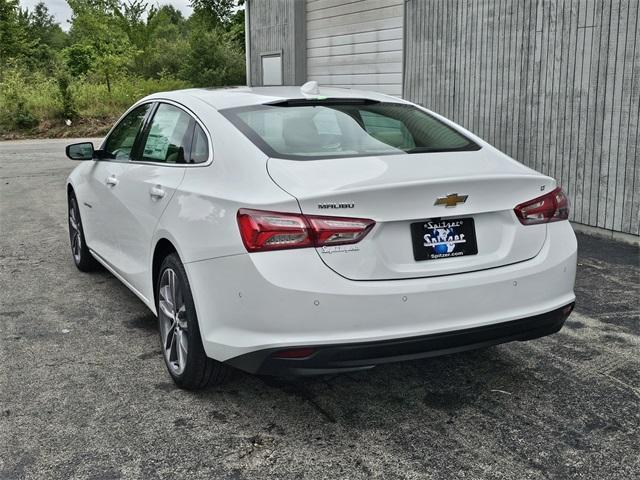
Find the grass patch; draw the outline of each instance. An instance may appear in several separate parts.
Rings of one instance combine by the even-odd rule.
[[[124,111],[138,100],[152,93],[187,88],[191,86],[186,82],[169,78],[155,79],[146,79],[128,76],[119,78],[111,83],[110,93],[106,85],[85,79],[72,79],[62,85],[58,78],[41,74],[26,74],[20,70],[14,69],[3,74],[0,83],[0,138],[5,139],[40,137],[59,137],[103,135]],[[66,120],[72,121],[70,126],[66,124]],[[68,112],[73,112],[70,119]]]

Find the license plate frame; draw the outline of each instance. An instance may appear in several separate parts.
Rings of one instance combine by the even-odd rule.
[[[439,260],[447,258],[456,258],[478,254],[476,231],[474,219],[469,217],[443,219],[439,218],[410,223],[410,227],[414,257],[415,261],[426,261]]]

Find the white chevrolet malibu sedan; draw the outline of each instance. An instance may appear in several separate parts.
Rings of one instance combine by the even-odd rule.
[[[378,364],[441,355],[517,340],[529,340],[559,331],[573,307],[577,243],[568,219],[569,201],[554,179],[527,168],[451,121],[410,102],[377,93],[318,87],[312,83],[299,87],[196,89],[154,94],[136,103],[120,119],[96,150],[90,142],[67,146],[68,158],[84,161],[69,176],[67,186],[71,251],[77,268],[87,272],[102,263],[158,316],[161,345],[168,371],[178,386],[192,390],[223,381],[232,367],[261,375],[308,375],[368,369]]]

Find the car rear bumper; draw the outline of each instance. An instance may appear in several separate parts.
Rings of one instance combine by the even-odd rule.
[[[517,320],[467,329],[422,336],[371,342],[313,346],[311,354],[304,358],[278,358],[278,353],[307,347],[302,345],[286,348],[272,348],[252,352],[230,359],[225,363],[253,374],[285,376],[314,375],[367,369],[379,364],[412,360],[450,354],[515,341],[525,341],[553,334],[560,330],[575,305],[571,304],[547,313]]]
[[[446,276],[389,281],[353,281],[340,276],[326,266],[313,248],[236,255],[185,264],[198,317],[204,347],[208,356],[223,362],[251,353],[302,345],[309,346],[345,345],[381,342],[421,337],[485,327],[538,316],[564,307],[575,301],[574,286],[577,252],[576,237],[567,221],[548,225],[547,240],[537,256],[524,262],[486,270]]]

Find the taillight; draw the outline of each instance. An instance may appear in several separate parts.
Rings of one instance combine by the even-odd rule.
[[[246,209],[239,209],[237,219],[242,239],[247,251],[252,252],[309,247],[316,247],[351,244],[356,243],[363,239],[375,225],[374,220],[364,219],[306,215]]]
[[[242,239],[246,248],[250,252],[291,248],[299,248],[313,246],[313,241],[309,233],[307,224],[302,215],[243,209],[239,209],[237,219]]]
[[[514,211],[520,222],[524,225],[529,225],[553,222],[563,220],[567,220],[569,216],[569,200],[559,186],[558,188],[544,195],[516,206]]]
[[[313,233],[314,241],[314,246],[318,247],[325,246],[351,244],[359,242],[371,229],[376,222],[366,219],[358,219],[331,217],[313,216],[306,216]]]

